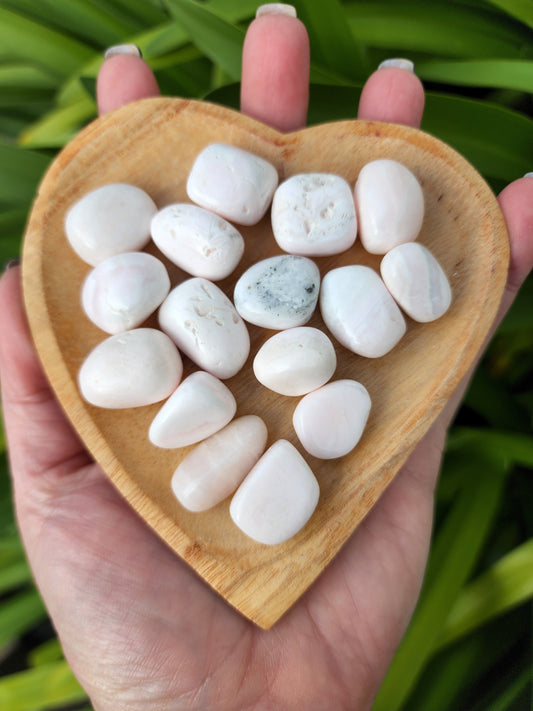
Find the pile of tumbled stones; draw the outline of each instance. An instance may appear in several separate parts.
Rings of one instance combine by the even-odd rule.
[[[442,316],[451,304],[449,280],[435,258],[417,239],[424,218],[424,196],[418,180],[403,164],[382,158],[364,165],[354,189],[339,175],[323,173],[296,174],[278,185],[277,169],[264,159],[231,145],[211,144],[198,155],[186,182],[190,203],[171,204],[160,210],[144,190],[129,184],[107,184],[87,194],[71,207],[65,221],[66,237],[80,258],[94,267],[82,285],[82,305],[89,319],[110,335],[88,355],[79,372],[79,388],[86,401],[101,408],[136,408],[166,400],[149,427],[148,440],[159,448],[179,448],[199,443],[183,460],[172,477],[172,489],[180,504],[194,513],[207,510],[232,495],[230,517],[245,534],[262,544],[279,544],[296,534],[308,521],[319,501],[319,484],[302,454],[287,440],[278,440],[264,453],[269,434],[261,417],[251,415],[234,418],[238,403],[223,381],[237,374],[249,357],[250,343],[246,322],[279,332],[267,340],[254,356],[253,371],[260,384],[285,396],[303,396],[294,411],[293,426],[303,449],[316,458],[333,459],[346,455],[355,447],[364,431],[372,402],[364,385],[349,379],[330,381],[336,369],[336,353],[330,338],[321,330],[306,326],[318,304],[325,325],[342,346],[369,359],[383,356],[397,344],[407,329],[401,309],[416,321],[427,322]],[[245,249],[244,239],[234,225],[255,225],[271,207],[272,234],[283,254],[257,262],[239,277],[231,300],[214,282],[225,278],[237,268]],[[320,282],[320,270],[311,258],[346,252],[358,236],[367,252],[382,255],[381,276],[369,267],[355,264],[329,270]],[[192,276],[172,288],[164,262],[143,251],[150,239],[169,260]],[[182,381],[183,367],[180,351],[200,368]],[[160,330],[140,326],[157,308]]]

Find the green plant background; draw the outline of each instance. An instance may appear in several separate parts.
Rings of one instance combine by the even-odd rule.
[[[521,711],[532,708],[531,651],[533,580],[533,436],[533,282],[530,278],[496,335],[476,373],[451,431],[437,495],[434,538],[422,596],[412,621],[375,702],[373,711]],[[241,51],[245,28],[255,12],[257,0],[0,0],[0,257],[3,262],[18,255],[27,214],[41,176],[56,152],[84,125],[95,117],[95,79],[104,47],[123,42],[136,42],[155,71],[164,94],[201,98],[237,107]],[[297,0],[294,4],[310,32],[312,59],[310,123],[354,117],[362,83],[383,58],[400,56],[411,58],[428,91],[423,128],[452,145],[468,158],[496,191],[533,168],[533,123],[531,119],[533,76],[533,0],[485,0],[383,1]],[[0,708],[9,711],[34,711],[59,708],[90,709],[89,702],[69,670],[30,574],[14,521],[4,441],[0,433]]]

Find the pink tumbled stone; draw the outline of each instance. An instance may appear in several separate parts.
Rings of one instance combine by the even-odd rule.
[[[267,427],[261,419],[253,414],[235,419],[223,429],[202,442],[186,456],[174,473],[171,484],[173,492],[181,504],[190,511],[197,512],[208,510],[222,501],[235,490],[260,457],[266,445],[267,437]]]
[[[359,442],[367,421],[371,405],[370,397],[365,387],[354,380],[345,379],[329,383],[303,397],[295,409],[293,416],[293,425],[301,443],[310,455],[323,459],[334,459],[348,454]]]

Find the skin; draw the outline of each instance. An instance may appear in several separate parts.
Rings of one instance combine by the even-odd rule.
[[[55,401],[32,346],[21,301],[19,268],[12,268],[0,279],[0,369],[5,424],[8,439],[17,516],[30,564],[72,669],[88,693],[96,711],[160,711],[184,709],[317,711],[369,709],[416,604],[427,558],[432,523],[433,497],[447,428],[466,385],[466,380],[382,497],[324,573],[292,609],[269,631],[260,630],[230,608],[152,533],[119,496],[85,450]],[[285,16],[265,16],[252,22],[244,50],[242,110],[283,130],[302,127],[307,109],[308,42],[300,22]],[[387,67],[371,75],[363,93],[358,116],[419,126],[424,101],[422,86],[416,76],[405,70]],[[499,316],[500,320],[533,264],[533,179],[523,178],[509,185],[498,198],[509,227],[511,258],[508,283]],[[120,55],[104,62],[98,81],[99,108],[102,112],[159,91],[152,74],[142,59]],[[278,37],[274,65],[269,40]]]

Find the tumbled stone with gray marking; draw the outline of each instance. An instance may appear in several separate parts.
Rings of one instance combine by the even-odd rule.
[[[234,301],[236,309],[246,321],[268,329],[280,330],[304,325],[309,321],[315,309],[318,299],[320,283],[320,273],[316,264],[308,258],[292,255],[281,255],[262,260],[251,267],[239,278],[234,291]]]

